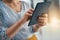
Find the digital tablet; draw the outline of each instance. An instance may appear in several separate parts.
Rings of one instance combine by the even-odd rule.
[[[29,23],[28,26],[33,26],[31,25],[37,24],[37,20],[38,16],[40,16],[47,11],[48,11],[49,6],[50,8],[51,2],[40,2],[42,3],[37,3],[37,4],[33,13]]]

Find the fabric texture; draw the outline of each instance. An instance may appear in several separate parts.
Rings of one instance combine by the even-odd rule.
[[[7,28],[8,28],[15,23],[21,18],[22,18],[24,14],[27,10],[28,9],[30,8],[28,3],[26,3],[23,1],[21,1],[22,5],[22,9],[20,13],[19,11],[18,13],[11,8],[3,2],[1,0],[0,3],[0,24],[1,22],[0,29],[0,40],[26,40],[29,35],[33,33],[32,28],[33,27],[29,27],[28,24],[30,22],[28,22],[23,25],[22,26],[19,32],[17,32],[17,33],[14,37],[13,39],[8,38],[6,34],[6,32]],[[2,26],[1,27],[1,25],[2,25]]]

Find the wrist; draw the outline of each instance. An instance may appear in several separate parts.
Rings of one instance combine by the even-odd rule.
[[[37,25],[33,25],[33,28],[34,32],[37,32],[39,28],[39,26]]]
[[[22,18],[18,21],[21,22],[23,24],[27,22],[27,19],[23,17],[24,18]]]
[[[41,27],[37,24],[34,26],[37,28]]]

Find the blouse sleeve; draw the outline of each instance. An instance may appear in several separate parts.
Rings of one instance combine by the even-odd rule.
[[[1,21],[3,17],[1,9],[0,10],[0,40],[10,40],[10,38],[8,38],[7,34],[6,36],[6,31],[8,29],[3,26],[1,26],[2,22],[3,21]]]
[[[6,35],[6,28],[2,27],[0,27],[0,40],[9,40],[11,39],[7,37],[9,36]]]

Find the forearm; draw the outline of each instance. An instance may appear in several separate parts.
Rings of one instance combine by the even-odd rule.
[[[8,37],[10,38],[14,37],[15,34],[20,30],[21,26],[25,23],[25,19],[22,19],[20,20],[14,24],[9,28],[8,28],[6,32]]]
[[[9,28],[7,29],[6,33],[9,38],[15,37],[14,36],[20,29],[23,24],[29,20],[29,17],[31,17],[33,12],[33,9],[29,9],[24,15],[23,18],[14,24]]]

